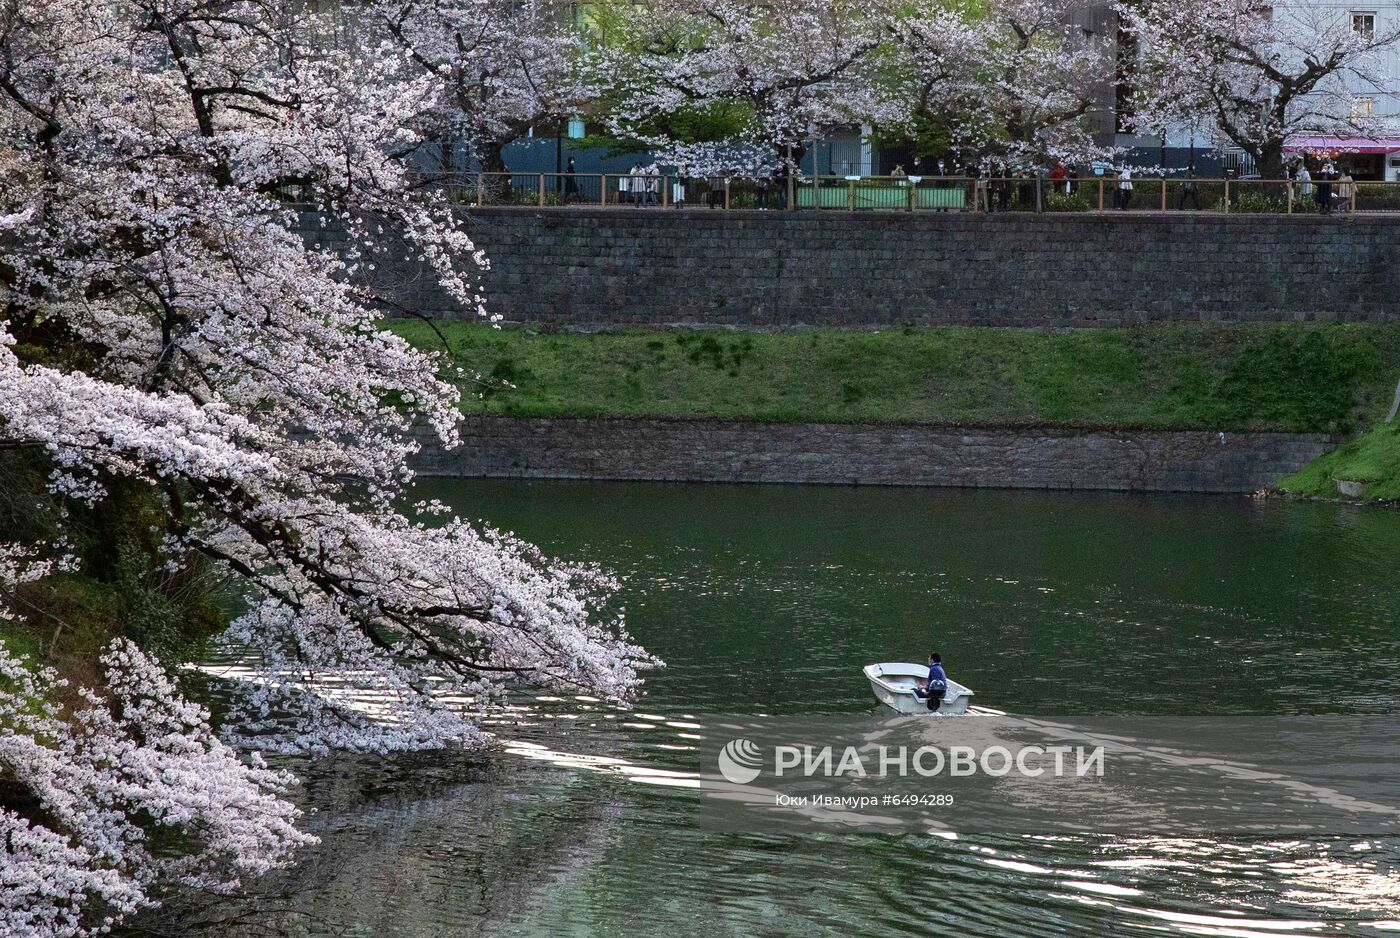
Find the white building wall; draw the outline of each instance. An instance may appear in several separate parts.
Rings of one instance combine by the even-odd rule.
[[[1369,68],[1381,78],[1379,86],[1349,74],[1340,75],[1338,81],[1356,98],[1367,98],[1373,102],[1373,116],[1381,118],[1400,119],[1400,43],[1376,52],[1376,58]],[[1286,15],[1287,8],[1299,9],[1305,15],[1310,9],[1349,20],[1355,14],[1370,14],[1374,16],[1375,34],[1381,36],[1400,33],[1400,0],[1294,0],[1279,3],[1276,8]]]

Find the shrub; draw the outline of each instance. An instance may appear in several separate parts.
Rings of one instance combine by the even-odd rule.
[[[1045,192],[1043,202],[1045,212],[1082,212],[1089,211],[1091,207],[1090,199],[1085,192],[1082,190],[1073,194],[1055,191]]]
[[[1257,191],[1246,190],[1242,192],[1234,200],[1230,210],[1243,213],[1254,214],[1285,214],[1288,210],[1286,198],[1276,198]],[[1294,212],[1306,211],[1307,205],[1316,204],[1300,199],[1295,199]]]

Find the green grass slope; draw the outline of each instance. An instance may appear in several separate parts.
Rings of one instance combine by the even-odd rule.
[[[780,421],[865,421],[937,424],[1349,432],[1375,423],[1388,403],[1400,365],[1400,326],[1355,324],[1161,325],[1116,329],[1038,330],[957,327],[866,331],[814,330],[772,333],[694,332],[633,329],[589,334],[493,328],[478,323],[438,323],[453,363],[480,377],[463,382],[465,412],[519,416],[712,417]],[[425,323],[400,319],[389,327],[420,347],[443,349],[443,340]]]
[[[1280,480],[1278,487],[1285,492],[1314,497],[1334,498],[1339,496],[1336,479],[1362,483],[1366,486],[1361,498],[1376,501],[1400,501],[1400,426],[1383,424],[1315,460],[1299,472]]]

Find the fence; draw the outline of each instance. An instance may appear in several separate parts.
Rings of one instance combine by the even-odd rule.
[[[422,186],[444,190],[453,201],[481,206],[531,206],[539,208],[565,208],[573,206],[735,210],[1005,212],[1041,212],[1186,211],[1253,214],[1302,214],[1400,211],[1400,182],[1173,178],[1136,177],[1127,184],[1112,175],[1081,178],[826,176],[757,180],[728,176],[703,177],[666,175],[525,173],[448,173],[422,177]]]

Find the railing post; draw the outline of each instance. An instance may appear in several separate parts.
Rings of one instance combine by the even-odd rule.
[[[661,177],[660,183],[662,187],[662,208],[670,208],[671,178],[668,174]]]
[[[1290,179],[1286,181],[1287,201],[1287,214],[1293,214],[1294,206],[1294,200],[1293,181]]]
[[[1101,214],[1104,210],[1104,192],[1105,184],[1104,180],[1101,176],[1098,181],[1098,210]]]
[[[797,209],[796,200],[796,182],[795,173],[791,165],[788,165],[785,180],[785,184],[787,191],[787,207],[789,211],[794,211]]]
[[[731,178],[727,175],[724,180],[724,210],[731,210]]]
[[[847,180],[848,184],[848,210],[853,212],[855,208],[856,197],[855,192],[855,180]]]
[[[1167,189],[1167,182],[1164,175],[1161,180],[1161,210],[1164,214],[1168,210]]]
[[[1223,213],[1228,215],[1230,207],[1230,180],[1227,176],[1224,181]]]
[[[484,205],[484,174],[478,172],[477,177],[477,206],[480,207]]]
[[[607,174],[600,174],[600,207],[606,207],[607,203]]]
[[[1359,191],[1359,186],[1354,182],[1350,185],[1349,202],[1349,214],[1355,214],[1357,198]]]
[[[543,208],[545,205],[545,187],[544,189],[545,174],[541,173],[540,172],[538,182],[538,207]]]
[[[907,190],[906,194],[907,210],[912,213],[915,209],[916,205],[915,190],[915,186],[911,181],[906,179],[903,184]]]

